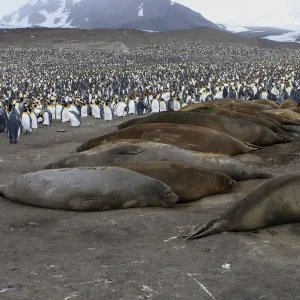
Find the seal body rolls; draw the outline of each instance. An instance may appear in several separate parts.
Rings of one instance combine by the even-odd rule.
[[[45,169],[51,169],[99,166],[117,164],[129,164],[155,160],[162,161],[176,161],[194,167],[219,172],[226,174],[235,180],[245,180],[255,178],[268,178],[273,177],[273,174],[252,168],[240,161],[231,157],[213,154],[199,153],[160,143],[151,142],[140,140],[119,140],[111,142],[90,150],[72,155],[57,162],[52,163],[46,166]]]
[[[130,120],[117,126],[119,129],[126,128],[135,124],[158,123],[167,123],[191,125],[206,127],[225,133],[232,136],[241,141],[249,143],[253,145],[264,146],[272,145],[276,143],[286,142],[285,138],[279,137],[276,133],[265,127],[245,120],[232,118],[223,116],[217,116],[209,114],[202,114],[191,112],[175,112],[169,113],[167,112],[154,115],[144,118]]]
[[[10,200],[30,205],[47,208],[66,210],[83,211],[98,211],[123,208],[153,206],[171,207],[178,201],[178,197],[167,185],[162,182],[127,169],[115,167],[102,167],[98,168],[84,168],[40,171],[35,173],[30,173],[22,176],[6,186],[0,186],[0,194]]]
[[[150,161],[150,162],[131,164],[115,164],[120,167],[126,168],[161,181],[168,185],[179,198],[179,203],[186,203],[198,200],[206,196],[230,192],[236,185],[235,181],[225,174],[201,169],[185,165],[185,164],[170,161]]]
[[[300,222],[300,171],[280,175],[282,176],[275,177],[260,185],[236,203],[232,207],[219,217],[210,221],[203,225],[196,225],[191,231],[188,238],[198,238],[226,231],[243,231],[254,230],[272,226],[296,222]]]
[[[96,138],[85,143],[77,149],[77,152],[82,152],[101,145],[108,141],[111,141],[121,139],[142,139],[154,142],[163,143],[176,146],[180,148],[195,151],[209,153],[213,153],[234,156],[232,155],[243,154],[252,151],[257,150],[257,147],[253,147],[246,145],[237,139],[225,133],[212,129],[199,126],[158,123],[150,123],[148,124],[134,125],[119,131]]]

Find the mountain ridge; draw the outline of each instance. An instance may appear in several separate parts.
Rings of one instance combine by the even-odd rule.
[[[117,29],[121,28],[154,31],[165,31],[172,30],[191,29],[199,27],[205,27],[218,28],[218,26],[205,18],[199,13],[192,10],[187,7],[170,0],[122,0],[121,2],[118,0],[32,0],[12,13],[4,16],[1,21],[5,24],[18,27],[27,27],[38,26],[52,28],[70,28],[93,29],[100,28]]]

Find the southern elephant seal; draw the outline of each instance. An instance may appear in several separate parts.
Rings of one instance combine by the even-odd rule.
[[[232,106],[236,106],[246,108],[250,108],[258,110],[272,109],[272,106],[267,105],[258,103],[254,103],[253,101],[247,101],[236,99],[228,98],[224,98],[226,99],[212,100],[208,102],[200,103],[189,105],[181,109],[180,111],[188,111],[205,106],[210,105],[219,106],[217,107],[226,106],[224,107]]]
[[[117,164],[127,164],[138,163],[156,160],[159,161],[174,161],[184,163],[189,166],[218,172],[226,174],[235,180],[245,180],[255,178],[271,178],[274,174],[252,168],[240,161],[231,157],[212,154],[194,152],[165,144],[139,140],[116,140],[90,150],[72,155],[66,158],[48,165],[44,169],[54,169],[78,167],[87,167],[108,165]]]
[[[210,171],[188,166],[184,164],[170,161],[152,161],[148,162],[131,164],[119,164],[113,165],[128,169],[156,179],[163,182],[168,185],[179,198],[178,203],[186,203],[198,200],[206,196],[230,192],[236,185],[235,181],[225,174],[217,172]]]
[[[117,167],[101,167],[97,168],[81,168],[54,170],[47,170],[26,174],[18,178],[6,186],[0,186],[0,194],[9,199],[24,204],[46,208],[79,211],[98,211],[123,208],[153,206],[172,207],[178,200],[178,196],[165,184],[155,179],[143,175],[130,170]]]
[[[244,120],[231,118],[223,116],[216,116],[191,112],[169,112],[152,115],[146,118],[132,119],[118,126],[119,129],[126,128],[135,124],[158,123],[170,123],[192,125],[210,128],[225,133],[245,142],[258,146],[268,146],[273,144],[286,142],[286,140],[267,128],[263,126]]]
[[[159,123],[148,123],[146,124],[142,124],[134,125],[119,131],[96,138],[85,143],[77,149],[77,152],[85,151],[104,144],[107,142],[122,139],[139,139],[172,145],[184,149],[207,153],[212,153],[232,156],[239,154],[244,154],[258,149],[258,147],[245,145],[237,139],[225,133],[208,128],[198,126],[177,124]]]
[[[259,100],[253,100],[250,102],[255,103],[266,105],[267,105],[275,109],[279,109],[280,107],[277,103],[271,100],[261,99]]]
[[[193,228],[188,236],[188,239],[199,238],[218,233],[228,231],[247,231],[295,222],[300,222],[300,171],[280,175],[265,182],[253,190],[247,195],[240,200],[219,217],[208,222],[204,225],[198,225]]]
[[[240,108],[235,107],[233,108],[226,108],[226,110],[235,111],[240,113],[247,114],[255,116],[259,116],[265,118],[266,118],[270,121],[278,123],[284,126],[285,125],[292,125],[299,126],[300,124],[300,122],[296,121],[289,120],[279,115],[273,114],[268,114],[267,111],[261,111],[253,109],[244,108],[240,107]]]
[[[295,102],[295,101],[291,99],[286,99],[288,100],[285,100],[281,103],[280,108],[283,109],[289,109],[297,107],[297,102]]]
[[[300,114],[295,111],[293,111],[289,109],[274,109],[276,110],[271,110],[267,111],[267,114],[273,114],[281,116],[289,120],[300,122]]]
[[[277,134],[288,142],[294,140],[292,136],[287,133],[284,129],[270,121],[264,117],[259,116],[261,115],[253,116],[248,114],[244,114],[234,111],[232,111],[215,107],[201,107],[203,108],[198,108],[191,111],[190,112],[204,113],[213,115],[218,116],[222,116],[239,119],[251,122],[265,127],[268,128]]]

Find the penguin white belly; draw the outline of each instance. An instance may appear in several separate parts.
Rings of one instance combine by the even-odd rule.
[[[43,114],[43,126],[50,126],[50,119],[49,114],[46,110]]]
[[[152,101],[151,108],[151,112],[154,113],[159,113],[160,109],[160,106],[158,100],[157,101],[156,99]]]
[[[126,114],[125,110],[126,106],[126,104],[122,102],[120,103],[119,104],[116,109],[116,113],[117,117],[124,117]]]
[[[129,110],[128,114],[136,114],[136,109],[134,101],[130,101],[128,107],[129,105]]]
[[[80,126],[80,122],[73,113],[69,111],[68,113],[70,122],[71,123],[71,127],[76,127]]]
[[[33,113],[31,113],[30,117],[31,115],[31,125],[32,129],[37,129],[38,127],[38,121],[36,115]]]
[[[160,112],[166,112],[167,110],[166,104],[165,101],[160,101]]]
[[[47,109],[51,110],[50,111],[52,115],[52,119],[56,119],[56,110],[54,106],[51,107]]]
[[[180,102],[178,101],[174,101],[174,111],[179,111],[181,107],[180,106]]]
[[[98,105],[93,105],[92,108],[92,113],[95,119],[101,119],[100,108]]]
[[[69,110],[68,108],[64,108],[62,111],[62,123],[65,123],[70,121],[69,116]]]
[[[55,112],[56,118],[57,120],[61,120],[62,106],[58,105],[60,106],[56,107]]]
[[[104,107],[104,119],[105,121],[109,121],[113,120],[112,111],[110,108],[111,107]]]
[[[28,113],[23,113],[22,116],[22,126],[25,132],[26,134],[26,132],[31,133],[32,131],[31,125],[31,121],[30,117]]]
[[[88,116],[87,111],[87,106],[85,105],[86,106],[82,106],[81,111],[81,117],[87,117]]]

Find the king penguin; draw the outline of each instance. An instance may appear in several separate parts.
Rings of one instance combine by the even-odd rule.
[[[7,128],[8,132],[8,136],[11,144],[15,144],[18,143],[21,131],[21,120],[20,120],[18,112],[14,109],[9,113],[8,117]]]
[[[28,112],[26,107],[24,107],[24,109],[22,113],[21,120],[22,125],[24,132],[24,134],[31,134],[32,132],[32,123],[31,118]]]

